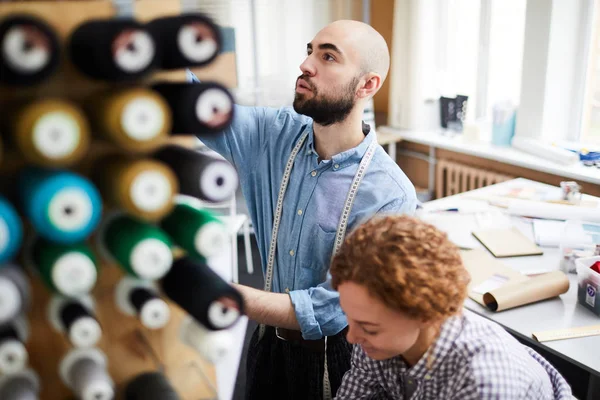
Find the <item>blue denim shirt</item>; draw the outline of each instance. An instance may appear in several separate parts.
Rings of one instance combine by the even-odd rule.
[[[234,165],[239,174],[241,189],[246,200],[255,231],[262,262],[263,273],[266,273],[266,263],[273,225],[274,213],[285,167],[292,149],[305,131],[309,134],[294,163],[284,201],[278,237],[272,291],[280,293],[289,292],[304,339],[315,339],[336,334],[348,324],[339,302],[339,294],[331,288],[327,275],[340,215],[350,186],[362,158],[372,140],[376,140],[375,133],[371,131],[357,147],[333,156],[331,160],[319,161],[314,148],[314,139],[311,118],[296,113],[292,108],[258,108],[235,105],[234,121],[222,136],[200,137],[203,143],[223,156]],[[357,193],[348,224],[348,232],[360,222],[379,212],[413,213],[417,203],[414,187],[395,162],[378,146]]]

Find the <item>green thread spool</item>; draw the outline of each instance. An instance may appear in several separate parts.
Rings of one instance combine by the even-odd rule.
[[[171,241],[167,234],[157,227],[151,224],[143,222],[128,216],[119,216],[109,222],[103,237],[104,246],[120,267],[130,275],[143,279],[154,280],[162,278],[169,270],[173,261],[171,249]]]
[[[211,212],[187,203],[179,203],[175,207],[161,222],[161,226],[171,237],[175,243],[192,255],[203,259],[221,253],[224,249],[229,239],[223,223]]]
[[[35,242],[32,249],[32,259],[42,279],[51,290],[69,297],[76,297],[89,293],[96,283],[98,274],[98,268],[95,257],[91,249],[85,242],[81,242],[73,244],[62,244],[51,242],[42,238],[38,238]]]

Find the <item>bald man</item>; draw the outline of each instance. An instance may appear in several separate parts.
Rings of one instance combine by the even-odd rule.
[[[302,74],[297,78],[293,108],[272,109],[236,106],[234,122],[221,137],[200,137],[204,143],[224,156],[237,168],[241,185],[254,226],[266,282],[264,291],[238,285],[245,299],[249,317],[261,324],[251,339],[247,360],[247,399],[303,400],[329,398],[337,391],[344,373],[350,368],[351,347],[345,340],[346,318],[340,307],[338,293],[332,289],[328,277],[329,261],[348,229],[378,212],[413,213],[417,203],[414,187],[398,166],[377,143],[375,133],[363,128],[362,117],[365,105],[382,86],[388,71],[390,58],[385,40],[369,25],[354,21],[337,21],[322,29],[307,46],[306,58],[300,66]]]

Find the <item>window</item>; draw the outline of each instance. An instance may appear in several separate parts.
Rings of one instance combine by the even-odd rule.
[[[600,144],[600,10],[600,1],[596,0],[596,4],[595,8],[589,54],[583,116],[581,138],[582,143]]]

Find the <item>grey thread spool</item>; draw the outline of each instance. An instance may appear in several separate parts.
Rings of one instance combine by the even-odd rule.
[[[59,371],[64,383],[75,393],[80,400],[109,400],[113,399],[115,394],[113,381],[108,374],[106,368],[106,358],[104,354],[97,349],[75,349],[68,353],[61,362]]]
[[[39,394],[40,386],[39,379],[33,370],[25,370],[25,371],[3,376],[0,382],[0,399],[5,400],[39,400]]]
[[[8,325],[7,326],[0,328],[0,372],[4,374],[9,374],[23,370],[27,364],[28,360],[28,353],[22,341],[23,341],[22,334],[21,336],[14,325]]]
[[[156,372],[150,372],[138,375],[128,383],[125,392],[125,400],[180,400],[179,396],[166,377],[162,373]]]

